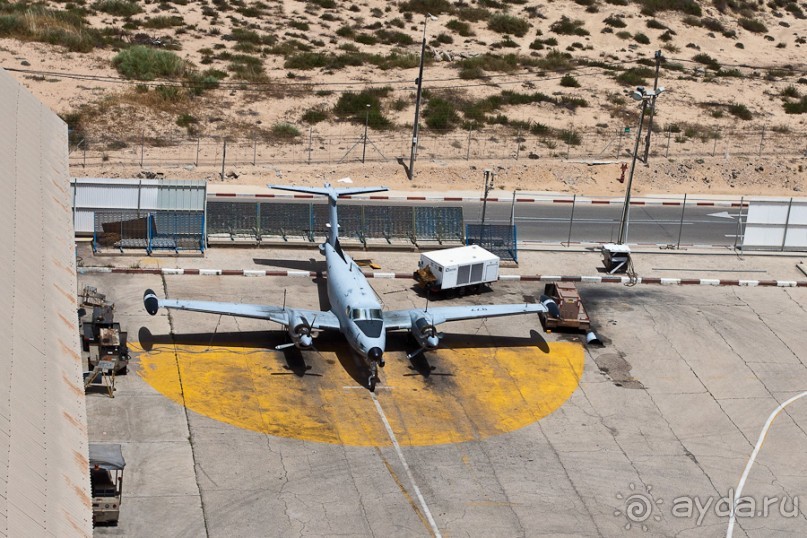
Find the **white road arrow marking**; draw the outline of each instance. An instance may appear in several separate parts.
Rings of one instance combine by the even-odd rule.
[[[708,214],[708,216],[712,217],[734,219],[734,215],[729,214],[727,210],[722,212]]]

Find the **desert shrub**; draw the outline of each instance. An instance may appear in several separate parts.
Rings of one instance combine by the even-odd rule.
[[[543,69],[554,71],[559,71],[571,69],[573,66],[571,54],[561,52],[557,50],[550,50],[545,57],[538,60],[537,66]]]
[[[755,19],[742,17],[738,19],[738,25],[748,31],[755,33],[764,33],[768,31],[768,30],[765,24]]]
[[[249,81],[264,81],[266,78],[262,60],[260,58],[243,54],[234,54],[229,57],[229,62],[228,69],[233,75],[236,78]]]
[[[699,53],[693,57],[693,61],[704,65],[716,71],[720,69],[720,63],[715,59],[705,53]]]
[[[440,15],[440,14],[452,11],[452,4],[447,0],[408,0],[401,3],[399,6],[400,12],[414,12],[424,14]]]
[[[305,21],[291,21],[287,24],[293,28],[303,31],[308,31],[310,28],[309,24]]]
[[[688,26],[695,27],[702,27],[703,24],[700,18],[692,15],[688,15],[682,18],[682,23]]]
[[[506,14],[495,14],[490,17],[488,21],[488,28],[493,31],[503,34],[510,34],[518,37],[522,37],[530,30],[530,23],[526,20]]]
[[[571,146],[577,146],[582,144],[582,138],[579,133],[572,129],[562,129],[557,134],[557,138],[567,144]]]
[[[135,2],[128,0],[101,0],[92,5],[96,10],[115,16],[128,17],[142,12],[142,8]]]
[[[753,116],[750,110],[746,106],[742,104],[734,103],[727,107],[728,112],[739,119],[746,120],[752,120]]]
[[[702,23],[705,28],[714,32],[724,33],[726,30],[722,23],[716,19],[707,17],[702,19]]]
[[[185,73],[186,63],[173,52],[137,45],[119,52],[112,60],[113,65],[121,75],[127,78],[138,80],[153,80],[157,78],[176,78]]]
[[[643,33],[639,32],[634,35],[634,40],[639,43],[642,44],[646,44],[644,45],[650,44],[650,39]]]
[[[479,78],[483,76],[485,71],[504,72],[511,72],[516,70],[519,66],[518,56],[511,54],[504,56],[498,56],[490,54],[483,54],[478,56],[464,59],[457,62],[457,66],[460,70],[460,77],[464,79]]]
[[[149,19],[142,23],[143,28],[156,29],[165,29],[175,27],[184,26],[184,21],[182,17],[178,16],[157,16]]]
[[[654,70],[647,67],[634,67],[624,71],[615,76],[615,79],[619,82],[626,85],[635,86],[646,84],[648,79],[655,74]]]
[[[408,34],[399,31],[381,30],[377,30],[376,35],[380,41],[386,44],[395,44],[405,46],[411,45],[415,43],[414,39]]]
[[[632,34],[630,32],[626,31],[623,30],[616,33],[617,37],[623,40],[627,40],[632,38]]]
[[[273,125],[271,129],[271,134],[273,138],[281,139],[286,140],[292,139],[300,136],[300,131],[294,126],[290,124],[281,122]]]
[[[445,33],[441,33],[436,36],[432,42],[432,44],[436,45],[447,44],[451,44],[454,42],[453,38],[449,35]]]
[[[184,113],[179,115],[176,121],[177,126],[186,128],[199,123],[199,120],[194,116],[190,114]]]
[[[653,16],[658,12],[669,11],[677,11],[688,15],[701,16],[702,12],[700,5],[694,0],[640,0],[642,14]]]
[[[584,22],[581,20],[573,20],[563,15],[561,19],[555,22],[550,26],[550,30],[555,33],[562,35],[572,35],[585,36],[590,34],[584,27]]]
[[[370,34],[355,34],[354,40],[359,43],[367,45],[373,45],[378,43],[378,39],[374,35]]]
[[[284,63],[284,67],[288,69],[294,69],[307,70],[324,67],[329,64],[329,56],[323,53],[311,52],[303,52],[287,57]]]
[[[561,78],[560,83],[561,86],[566,87],[576,88],[580,87],[580,84],[575,77],[569,74],[566,74]]]
[[[201,95],[206,91],[218,88],[220,80],[226,78],[227,74],[222,71],[214,69],[210,69],[200,72],[193,71],[186,73],[185,84],[193,95]]]
[[[474,35],[474,33],[471,29],[470,25],[466,22],[461,21],[456,19],[452,19],[446,24],[446,28],[450,30],[455,32],[462,37],[469,37]]]
[[[789,85],[781,91],[781,97],[795,98],[799,98],[800,94],[797,88],[793,85]]]
[[[473,7],[464,7],[457,10],[456,14],[459,19],[470,22],[477,22],[487,20],[491,16],[491,12],[485,8]]]
[[[661,30],[666,30],[669,28],[655,19],[650,19],[645,22],[647,23],[646,24],[647,28]]]
[[[454,104],[446,99],[436,97],[429,99],[424,110],[423,114],[426,125],[431,129],[442,130],[452,129],[456,127],[460,119]]]
[[[356,93],[343,93],[334,107],[333,112],[339,117],[353,122],[362,124],[367,120],[369,126],[375,129],[384,129],[391,126],[391,122],[385,117],[381,111],[380,96],[386,95],[388,90],[383,89],[366,90]]]
[[[10,4],[6,2],[0,2],[0,37],[11,37],[25,41],[34,41],[63,46],[72,52],[88,52],[104,44],[104,39],[100,32],[85,25],[83,17],[80,12],[47,9],[40,6],[31,6],[26,3]]]
[[[605,25],[610,27],[617,28],[625,28],[627,25],[622,18],[614,16],[615,15],[611,15],[603,21]]]
[[[317,106],[308,110],[303,114],[301,119],[302,121],[311,125],[327,120],[329,116],[328,110],[321,106]]]
[[[666,43],[670,42],[673,38],[674,33],[670,30],[668,30],[659,36],[659,40]]]
[[[802,114],[807,113],[807,95],[802,96],[800,100],[795,102],[787,102],[783,104],[784,109],[787,114]]]

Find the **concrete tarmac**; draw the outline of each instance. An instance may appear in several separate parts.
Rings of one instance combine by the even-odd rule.
[[[353,378],[356,367],[339,338],[320,334],[316,351],[284,353],[272,349],[286,338],[277,326],[263,322],[182,312],[149,316],[142,307],[143,289],[151,288],[168,297],[282,304],[285,289],[287,304],[318,308],[322,299],[312,278],[89,274],[80,276],[79,288],[91,284],[114,300],[116,316],[135,343],[130,375],[116,377],[116,398],[94,391],[87,396],[91,442],[121,442],[127,462],[120,525],[96,529],[96,535],[153,536],[437,536],[725,536],[729,518],[723,498],[732,496],[766,420],[778,404],[807,389],[807,336],[803,330],[807,295],[805,288],[694,287],[581,285],[580,290],[605,348],[584,347],[575,334],[543,333],[535,315],[445,324],[445,348],[428,355],[426,363],[410,364],[404,355],[411,345],[405,333],[391,338],[381,385],[373,396]],[[807,488],[807,401],[796,401],[776,417],[742,490],[754,504],[753,517],[745,510],[733,536],[802,536],[807,534],[807,501],[792,512]],[[684,270],[743,271],[756,278],[798,278],[793,258],[684,257],[657,253],[658,259],[638,261],[641,269],[658,270],[661,261]],[[246,261],[269,258],[282,265],[321,257],[313,251],[215,249],[207,258],[94,258],[85,254],[83,262],[244,268]],[[440,302],[445,305],[530,301],[541,292],[536,283],[500,281],[488,293]],[[387,309],[425,305],[406,280],[372,280]],[[543,273],[590,274],[598,258],[580,251],[534,260],[549,266]],[[379,259],[385,271],[410,271],[414,253],[372,252],[353,256]],[[536,273],[523,262],[518,272]]]

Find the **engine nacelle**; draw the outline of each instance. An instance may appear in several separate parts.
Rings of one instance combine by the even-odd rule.
[[[313,344],[312,329],[310,324],[304,316],[294,315],[289,326],[289,333],[292,340],[297,348],[304,349],[310,348]]]
[[[412,312],[411,332],[415,339],[422,348],[427,349],[434,349],[438,347],[440,339],[440,335],[433,323],[432,317],[426,312]]]

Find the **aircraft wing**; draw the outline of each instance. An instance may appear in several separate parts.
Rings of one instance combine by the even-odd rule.
[[[542,304],[525,304],[475,305],[439,307],[430,307],[424,314],[431,318],[431,323],[435,326],[445,322],[473,319],[547,312],[547,307]],[[410,309],[406,310],[384,311],[385,326],[387,330],[410,329],[412,324],[412,312],[424,312]]]
[[[314,329],[339,330],[340,326],[338,319],[334,314],[328,311],[320,311],[301,309],[296,308],[292,309],[278,306],[205,301],[160,299],[153,295],[146,295],[145,300],[146,309],[149,313],[156,312],[158,307],[181,310],[268,320],[286,326],[290,324],[290,316],[295,314],[306,318]],[[156,306],[153,301],[157,301]]]

